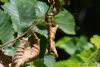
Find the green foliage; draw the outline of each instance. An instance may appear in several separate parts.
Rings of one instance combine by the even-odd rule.
[[[24,65],[22,66],[25,67],[53,67],[55,63],[55,58],[53,56],[49,55],[45,55],[43,60],[36,60],[32,62],[27,63]]]
[[[60,48],[65,50],[70,56],[71,54],[71,56],[68,60],[57,62],[55,65],[55,67],[69,67],[69,65],[72,67],[80,67],[81,65],[84,66],[86,66],[83,64],[87,63],[86,67],[87,66],[88,67],[92,65],[89,63],[94,63],[95,61],[93,60],[96,60],[95,56],[96,58],[96,53],[99,53],[94,51],[96,50],[91,50],[95,48],[94,47],[90,42],[89,43],[86,37],[82,36],[80,38],[76,37],[65,37],[59,40],[58,41],[56,44],[56,46]],[[94,65],[96,65],[95,63]]]
[[[91,40],[91,44],[92,42],[96,47],[98,50],[100,47],[100,36],[98,35],[93,35],[95,36],[91,37],[90,42]]]
[[[70,13],[70,12],[67,11],[67,10],[63,10],[65,11],[62,11],[58,14],[56,15],[54,19],[55,21],[59,26],[59,28],[67,34],[75,34],[75,22],[74,24],[75,21],[73,17]]]
[[[0,39],[2,42],[2,44],[7,43],[10,41],[12,41],[14,38],[14,34],[17,33],[18,33],[18,35],[22,34],[24,32],[34,23],[34,25],[32,26],[34,26],[32,30],[40,34],[41,35],[42,35],[47,38],[47,31],[45,19],[45,15],[48,9],[49,9],[49,5],[48,5],[44,2],[36,0],[27,0],[29,1],[25,0],[26,1],[20,0],[10,0],[9,2],[5,3],[3,7],[4,11],[1,11],[0,9],[0,15],[1,13],[0,17],[1,15],[0,19],[2,19],[2,22],[1,20],[0,25],[3,25],[0,28]],[[63,11],[62,11],[54,17],[54,21],[59,25],[59,28],[67,34],[75,34],[75,24],[73,16],[66,10],[65,10]],[[3,16],[2,14],[3,12],[6,15],[8,16]],[[33,22],[36,21],[36,23]],[[7,46],[9,45],[8,43]]]
[[[91,56],[92,52],[91,50],[84,50],[78,54],[77,55],[79,58],[85,62],[87,62],[89,57]]]
[[[78,58],[70,58],[69,60],[61,61],[56,63],[54,67],[80,67],[81,66],[81,62],[78,60],[76,59]]]
[[[49,55],[48,55],[44,57],[44,63],[46,66],[47,67],[53,67],[55,63],[55,58],[53,56]]]
[[[56,46],[63,49],[68,53],[71,55],[75,54],[75,53],[77,49],[73,41],[73,38],[69,37],[65,37],[61,39],[56,43]]]
[[[13,40],[14,36],[12,35],[14,34],[11,22],[10,21],[10,17],[8,16],[9,15],[0,10],[0,40],[1,40],[3,44],[8,42],[12,40]]]
[[[35,9],[36,13],[36,17],[39,18],[43,18],[41,19],[45,18],[45,15],[49,7],[46,3],[42,2],[37,2],[37,4],[35,8],[36,10]]]
[[[43,62],[38,60],[39,61],[36,61],[32,64],[36,67],[46,67],[46,66]]]
[[[82,36],[79,38],[75,37],[71,38],[73,37],[65,37],[59,40],[56,44],[56,46],[63,49],[68,53],[71,55],[73,55],[77,52],[80,52],[84,50],[90,50],[88,49],[93,48],[93,45],[88,42],[86,38],[87,37]]]
[[[65,50],[65,52],[69,54],[71,57],[66,60],[62,61],[60,61],[56,62],[55,58],[53,56],[49,55],[45,55],[45,51],[47,46],[47,37],[48,37],[47,33],[47,29],[45,19],[45,15],[50,6],[51,5],[47,5],[46,2],[44,2],[40,0],[11,0],[8,2],[5,1],[7,0],[2,0],[2,2],[6,2],[3,7],[4,11],[0,10],[0,41],[1,41],[0,45],[2,45],[7,48],[4,48],[3,51],[9,55],[14,56],[15,54],[15,47],[12,47],[11,44],[4,45],[4,44],[9,42],[13,40],[14,40],[15,35],[13,34],[18,33],[18,36],[19,35],[23,33],[33,24],[33,29],[32,27],[32,31],[36,32],[38,36],[41,40],[40,51],[40,59],[25,64],[23,67],[70,67],[80,67],[80,65],[84,65],[85,62],[93,63],[95,61],[91,61],[90,62],[91,58],[97,59],[99,58],[93,58],[97,56],[94,54],[98,54],[99,56],[99,49],[97,48],[100,48],[100,37],[98,35],[94,35],[90,40],[92,42],[88,42],[87,38],[83,36],[79,37],[68,37],[66,36],[57,41],[56,46],[57,47],[61,49]],[[53,20],[58,26],[59,24],[59,29],[61,29],[64,33],[69,34],[75,35],[75,22],[74,18],[69,11],[64,9],[64,10],[59,12],[58,14],[54,16]],[[60,2],[63,6],[64,3],[64,0],[60,0]],[[96,47],[97,49],[95,52],[95,48],[91,43],[93,43]],[[34,21],[36,21],[35,25],[34,22]],[[16,41],[15,46],[17,43]],[[27,33],[30,34],[30,33],[31,32]],[[28,36],[27,34],[26,38]],[[95,62],[97,62],[96,60]]]
[[[11,17],[13,27],[15,32],[21,33],[24,31],[22,30],[28,27],[32,24],[35,17],[35,9],[34,9],[37,2],[36,0],[28,0],[30,1],[24,0],[26,1],[20,0],[10,0],[10,2],[5,4],[4,7],[4,11],[8,13]]]
[[[1,2],[5,3],[9,1],[7,0],[0,0],[0,2]]]

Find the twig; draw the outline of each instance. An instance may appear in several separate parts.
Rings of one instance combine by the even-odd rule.
[[[29,32],[30,32],[33,27],[33,25],[34,25],[36,21],[34,21],[34,22],[29,28],[29,29],[22,34],[17,37],[13,40],[5,44],[0,46],[0,48],[1,48],[7,45],[7,44],[14,43],[19,39]]]

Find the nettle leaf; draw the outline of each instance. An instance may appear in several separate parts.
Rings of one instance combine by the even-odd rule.
[[[23,29],[28,27],[32,24],[35,17],[35,9],[34,9],[37,2],[36,0],[23,0],[25,1],[21,0],[10,0],[10,2],[5,4],[4,7],[4,11],[8,13],[11,17],[12,19],[13,25],[15,32],[23,32]]]
[[[8,14],[6,14],[2,11],[0,9],[0,40],[1,40],[3,44],[13,40],[14,39],[13,34],[14,34],[11,22],[10,21],[10,16],[9,18]]]
[[[73,43],[73,38],[69,37],[65,37],[61,39],[56,43],[56,47],[62,48],[63,49],[68,53],[71,55],[75,54],[75,53],[77,49],[77,48],[74,42]]]
[[[75,21],[72,15],[66,10],[59,12],[59,14],[58,14],[54,17],[54,21],[59,25],[59,28],[67,34],[75,34]]]

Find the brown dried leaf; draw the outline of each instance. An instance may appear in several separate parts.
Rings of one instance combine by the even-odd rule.
[[[27,41],[22,41],[17,49],[17,51],[16,55],[14,59],[14,64],[13,62],[12,67],[19,67],[25,63],[29,61],[38,57],[40,49],[40,40],[34,33],[30,38],[34,39],[32,43],[31,44],[31,40],[30,42],[31,46],[30,44],[27,48],[23,49],[23,48]],[[19,51],[19,49],[20,49],[20,50]]]
[[[0,63],[5,67],[9,67],[9,65],[12,61],[12,56],[10,56],[6,54],[2,51],[0,49]],[[0,67],[1,67],[1,66],[0,65]]]

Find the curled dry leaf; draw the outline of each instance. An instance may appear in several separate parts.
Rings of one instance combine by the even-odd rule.
[[[16,50],[16,55],[13,61],[14,61],[12,65],[12,67],[19,67],[25,63],[33,59],[36,59],[38,56],[40,51],[40,39],[35,34],[32,34],[32,36],[30,38],[34,39],[31,44],[31,41],[30,42],[31,45],[28,46],[28,47],[24,48],[25,44],[27,43],[28,40],[24,40],[20,42],[19,46],[17,47],[17,50]],[[30,40],[30,39],[29,40]]]
[[[9,67],[9,64],[12,63],[12,56],[7,55],[7,54],[0,50],[0,67],[2,66],[7,67]]]

